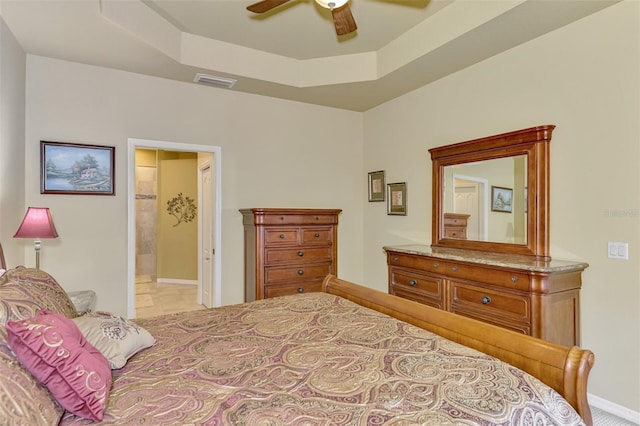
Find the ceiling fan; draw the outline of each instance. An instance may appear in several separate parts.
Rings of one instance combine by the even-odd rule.
[[[337,35],[345,35],[353,32],[357,30],[357,26],[353,17],[348,2],[350,0],[314,0],[318,5],[331,11]],[[256,13],[264,13],[269,11],[288,2],[289,0],[263,0],[247,6],[247,10]]]

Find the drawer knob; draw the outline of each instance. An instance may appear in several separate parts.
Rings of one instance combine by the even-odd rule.
[[[487,305],[485,304],[489,304],[491,302],[491,298],[489,296],[485,296],[481,298],[481,303]]]
[[[280,234],[279,237],[280,239],[284,239],[285,237],[285,235],[284,234]]]
[[[396,261],[400,260],[399,259],[399,257],[395,256],[394,256],[393,260]]]
[[[434,269],[440,268],[439,267],[439,263],[435,263],[433,267],[434,267]]]
[[[317,217],[316,215],[315,220],[318,221],[319,219],[318,215]]]
[[[282,221],[284,221],[285,217],[284,219],[284,216],[281,216],[280,219]]]
[[[454,232],[455,233],[452,233],[453,238],[454,237],[458,235]]]
[[[319,233],[315,233],[314,237],[317,238],[321,237],[320,236],[320,234]]]
[[[304,273],[305,272],[301,269],[300,269],[297,271],[298,275],[303,275]]]
[[[512,282],[515,283],[519,280],[518,279],[516,276],[512,276],[511,279]]]
[[[452,269],[453,272],[457,272],[458,271],[458,267],[457,266],[453,266]]]
[[[297,254],[299,257],[303,257],[304,254],[303,251],[298,251]]]
[[[411,280],[409,283],[410,286],[416,286],[417,284],[416,280]]]
[[[297,289],[298,293],[302,293],[304,292],[304,288],[300,287]]]

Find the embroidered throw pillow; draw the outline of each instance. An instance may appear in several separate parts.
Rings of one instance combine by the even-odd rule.
[[[73,321],[62,315],[42,310],[41,314],[28,319],[7,322],[6,326],[9,344],[19,360],[31,373],[34,377],[46,386],[59,404],[67,410],[81,417],[97,421],[102,420],[107,401],[112,379],[108,361],[99,351],[89,344]]]
[[[106,312],[94,312],[72,319],[76,324],[87,340],[107,358],[112,369],[117,369],[121,368],[125,365],[129,358],[144,349],[153,346],[156,341],[148,331],[132,322],[125,319]]]

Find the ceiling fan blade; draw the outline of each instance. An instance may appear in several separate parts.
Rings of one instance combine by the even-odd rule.
[[[357,30],[357,26],[354,19],[352,14],[348,3],[342,7],[338,9],[332,9],[332,14],[337,35],[343,35],[348,34]]]
[[[290,0],[263,0],[256,3],[247,6],[247,10],[256,13],[263,13],[267,12],[272,9],[288,2]]]

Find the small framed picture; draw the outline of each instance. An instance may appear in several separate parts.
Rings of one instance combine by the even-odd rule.
[[[67,194],[90,195],[115,195],[114,171],[115,161],[114,156],[116,147],[56,142],[41,141],[41,194]]]
[[[492,202],[491,207],[492,211],[499,212],[512,213],[512,209],[513,189],[501,187],[493,186],[491,188],[491,198]]]
[[[400,183],[391,183],[387,185],[387,215],[407,215],[407,186],[405,181]]]
[[[384,171],[375,171],[368,173],[368,201],[372,202],[385,201],[385,192],[384,194],[385,182]]]

